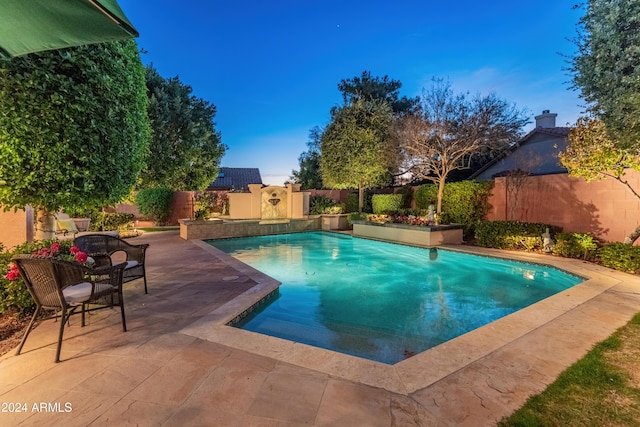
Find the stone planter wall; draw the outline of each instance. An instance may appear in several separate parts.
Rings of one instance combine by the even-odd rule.
[[[320,217],[315,218],[283,220],[281,221],[264,221],[254,220],[232,221],[224,221],[221,219],[202,221],[197,221],[186,219],[180,219],[180,235],[184,240],[199,239],[211,239],[255,236],[279,234],[292,233],[308,231],[316,231],[321,229]]]
[[[386,224],[363,221],[353,221],[353,236],[373,239],[405,244],[424,247],[430,247],[447,244],[461,244],[463,241],[463,229],[462,225],[458,225],[422,226],[415,226],[402,224],[384,223]]]
[[[348,214],[321,214],[322,230],[326,231],[335,230],[348,230],[351,228],[348,221]]]

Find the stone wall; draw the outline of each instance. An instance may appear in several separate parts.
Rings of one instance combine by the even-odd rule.
[[[180,220],[180,235],[184,240],[199,239],[211,239],[268,235],[321,230],[321,219],[318,217],[307,219],[295,219],[280,221],[262,221],[258,220],[230,221],[215,220],[205,221]]]

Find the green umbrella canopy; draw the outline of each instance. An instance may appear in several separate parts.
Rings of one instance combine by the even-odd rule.
[[[131,38],[140,35],[123,13],[116,0],[0,0],[0,56],[7,58],[41,51],[58,49],[100,42]]]

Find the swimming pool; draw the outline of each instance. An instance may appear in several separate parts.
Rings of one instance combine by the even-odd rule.
[[[282,282],[279,292],[265,304],[238,323],[236,327],[382,362],[392,364],[477,328],[579,283],[582,279],[550,267],[439,250],[435,253],[425,249],[361,239],[330,233],[316,232],[207,241],[208,243]]]

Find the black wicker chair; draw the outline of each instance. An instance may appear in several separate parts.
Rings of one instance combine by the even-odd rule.
[[[123,331],[126,331],[126,325],[122,286],[124,264],[91,268],[78,263],[32,255],[16,255],[12,259],[16,264],[25,283],[36,304],[36,310],[15,355],[19,355],[36,319],[42,310],[53,310],[60,315],[60,327],[55,361],[59,363],[64,328],[71,315],[78,314],[77,310],[81,308],[82,318],[82,326],[85,327],[85,312],[116,306],[120,306],[121,312]]]
[[[144,279],[144,286],[145,294],[148,294],[145,264],[145,254],[149,244],[142,244],[132,245],[117,237],[104,234],[89,234],[80,236],[74,238],[74,245],[87,254],[96,260],[97,265],[109,265],[113,264],[113,255],[119,252],[126,254],[126,263],[123,282],[125,283],[140,278]]]

